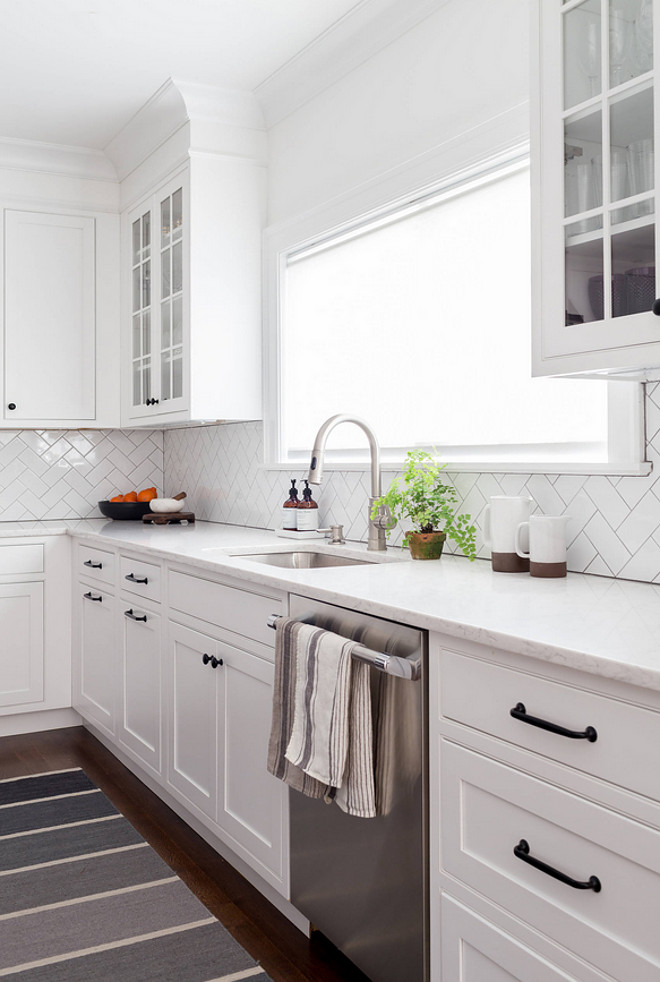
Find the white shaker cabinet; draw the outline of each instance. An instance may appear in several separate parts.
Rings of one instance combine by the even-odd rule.
[[[653,378],[660,374],[660,305],[653,305],[660,292],[656,285],[658,164],[655,149],[659,119],[656,63],[660,25],[660,5],[654,0],[533,0],[533,57],[532,168],[533,182],[533,374],[598,374]]]
[[[119,741],[129,754],[156,776],[161,774],[161,733],[162,729],[161,698],[161,616],[156,610],[141,605],[128,595],[121,595],[118,611],[121,621],[120,631],[121,641],[121,670],[120,703],[117,728]]]
[[[116,640],[115,598],[103,583],[80,581],[74,584],[74,646],[76,665],[74,673],[73,706],[84,718],[94,724],[105,734],[114,738],[116,731],[116,684],[119,662]]]
[[[204,155],[192,158],[187,165],[124,214],[122,235],[124,318],[123,419],[126,425],[152,425],[196,419],[253,419],[261,416],[260,349],[261,339],[260,260],[263,195],[261,170],[243,161]]]
[[[111,377],[117,369],[118,335],[118,216],[103,214],[66,214],[33,210],[4,210],[4,255],[3,270],[4,322],[3,411],[0,415],[0,426],[11,427],[117,425],[119,417],[116,381]]]
[[[0,583],[0,707],[18,706],[39,702],[43,699],[44,683],[43,586],[40,582],[20,582],[11,584]]]

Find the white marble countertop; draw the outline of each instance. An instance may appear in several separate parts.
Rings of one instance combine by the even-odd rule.
[[[582,574],[552,580],[536,579],[526,574],[493,573],[488,562],[445,556],[438,562],[415,562],[399,549],[389,549],[386,555],[367,553],[364,545],[352,543],[339,547],[329,546],[323,538],[293,542],[268,531],[202,522],[186,526],[145,526],[141,523],[94,520],[70,522],[0,523],[0,537],[68,533],[136,551],[149,550],[154,556],[229,575],[239,580],[307,596],[458,637],[635,684],[660,690],[660,586]],[[294,548],[330,551],[378,561],[372,565],[292,570],[260,564],[239,553],[251,550],[284,551]]]

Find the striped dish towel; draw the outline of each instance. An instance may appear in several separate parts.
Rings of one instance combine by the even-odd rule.
[[[289,618],[281,617],[276,622],[275,666],[272,719],[267,761],[267,768],[270,773],[291,787],[311,798],[323,798],[330,789],[307,774],[286,759],[285,753],[290,737],[293,724],[296,675],[296,637],[304,625]]]
[[[293,726],[285,756],[288,761],[321,783],[337,789],[335,799],[342,810],[359,817],[375,817],[375,799],[373,755],[373,729],[368,665],[352,660],[352,651],[357,643],[310,625],[302,625],[296,637],[296,677]]]

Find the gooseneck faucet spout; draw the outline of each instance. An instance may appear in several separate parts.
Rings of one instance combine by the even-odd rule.
[[[360,418],[345,414],[337,414],[324,421],[317,434],[312,452],[308,476],[308,481],[313,484],[320,485],[322,480],[325,448],[328,435],[338,424],[345,422],[353,423],[363,430],[367,437],[370,449],[371,487],[369,503],[369,516],[368,551],[386,551],[385,531],[394,524],[387,509],[381,507],[376,517],[372,519],[371,515],[373,504],[382,494],[381,484],[380,451],[374,432],[367,423]]]

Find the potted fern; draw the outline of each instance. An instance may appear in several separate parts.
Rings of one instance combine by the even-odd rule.
[[[458,497],[454,488],[443,483],[441,471],[447,466],[438,463],[430,453],[415,449],[407,452],[401,478],[395,478],[386,493],[373,503],[372,517],[376,517],[379,506],[386,505],[397,522],[408,518],[414,527],[406,532],[402,545],[408,546],[413,559],[429,559],[440,558],[445,540],[449,538],[457,544],[467,558],[472,561],[476,558],[475,526],[470,522],[471,515],[457,513],[456,508]]]

